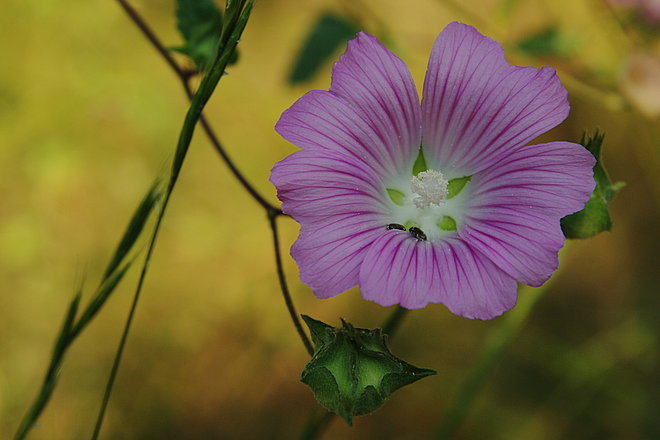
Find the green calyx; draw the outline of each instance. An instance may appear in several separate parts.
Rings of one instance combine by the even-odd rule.
[[[309,328],[315,347],[314,355],[303,371],[301,381],[311,388],[317,400],[329,410],[341,416],[351,426],[353,417],[373,412],[385,402],[395,390],[425,377],[436,374],[434,370],[416,367],[392,355],[386,343],[386,337],[380,329],[365,329],[357,328],[342,320],[342,327],[333,327],[304,315],[304,320]]]

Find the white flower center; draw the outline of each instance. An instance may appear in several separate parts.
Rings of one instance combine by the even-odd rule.
[[[413,176],[410,182],[410,188],[414,195],[412,199],[415,206],[420,209],[427,208],[431,206],[440,206],[446,202],[448,193],[448,182],[440,171],[430,170],[420,172],[417,176]]]

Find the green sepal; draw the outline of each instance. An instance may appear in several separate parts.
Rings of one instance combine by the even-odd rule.
[[[469,181],[470,181],[472,176],[465,176],[463,177],[457,178],[449,180],[447,188],[448,192],[447,199],[450,199],[458,195]]]
[[[302,317],[309,328],[315,347],[314,354],[303,370],[301,381],[311,388],[317,400],[329,410],[339,415],[351,426],[353,417],[370,413],[381,407],[395,390],[427,376],[437,374],[434,370],[416,367],[392,355],[386,343],[387,337],[379,328],[373,330],[357,328],[342,320],[342,327],[333,327],[304,315]]]
[[[389,188],[385,188],[389,196],[393,203],[397,204],[395,205],[403,206],[405,197],[404,193],[398,190]]]
[[[437,226],[441,229],[445,231],[453,231],[457,230],[457,226],[456,222],[452,217],[448,216],[443,216],[442,220],[439,222]]]
[[[413,165],[413,167],[412,172],[413,176],[417,176],[420,172],[427,171],[428,169],[422,147],[420,147],[418,155]]]
[[[596,235],[601,232],[611,230],[612,222],[609,207],[610,202],[626,184],[622,182],[612,183],[602,163],[601,152],[604,134],[597,131],[590,138],[584,133],[580,142],[596,159],[596,163],[593,169],[596,186],[584,209],[561,219],[562,231],[567,238],[588,238]]]

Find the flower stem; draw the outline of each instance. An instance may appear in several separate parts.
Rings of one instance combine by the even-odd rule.
[[[278,279],[285,303],[292,321],[310,357],[314,354],[314,350],[312,344],[304,330],[298,314],[297,314],[287,283],[284,271],[280,249],[279,236],[277,224],[277,214],[269,212],[269,222],[272,233],[276,264]]]
[[[181,130],[171,169],[167,188],[150,241],[129,312],[115,356],[91,440],[96,440],[99,436],[107,406],[115,380],[140,296],[163,219],[190,145],[196,125],[201,116],[204,107],[210,98],[224,72],[230,57],[236,46],[249,17],[253,2],[250,0],[238,2],[232,10],[232,26],[222,34],[220,48],[214,59],[213,65],[202,80],[200,86],[193,96]]]
[[[335,414],[331,412],[327,411],[318,417],[314,412],[311,416],[300,437],[300,440],[313,440],[317,438],[322,434],[324,429],[329,426],[330,422],[334,419]]]
[[[126,0],[116,0],[120,5],[129,17],[175,73],[179,79],[189,100],[192,100],[194,94],[190,85],[191,73],[181,68],[150,27],[130,3]],[[234,176],[253,199],[266,210],[280,215],[284,215],[280,209],[269,202],[252,186],[230,158],[214,130],[202,113],[199,119],[203,129],[212,145],[221,158]]]
[[[285,302],[297,331],[310,355],[314,352],[311,343],[304,332],[290,295],[282,267],[279,246],[279,239],[277,233],[277,227],[274,220],[276,216],[285,216],[281,209],[268,202],[247,180],[228,155],[214,130],[202,113],[199,120],[209,140],[226,165],[234,176],[254,200],[265,209],[269,218],[275,243],[276,253],[277,272]],[[182,69],[146,22],[127,0],[117,0],[130,18],[141,31],[156,50],[176,74],[180,81],[188,98],[192,100],[193,94],[189,83],[190,73]]]
[[[382,326],[382,332],[390,336],[394,334],[398,328],[403,318],[409,310],[397,305],[396,307],[385,321]]]
[[[498,326],[487,340],[475,365],[468,374],[460,388],[456,397],[447,410],[435,434],[437,440],[454,438],[453,434],[466,417],[479,393],[487,383],[492,372],[502,354],[522,328],[534,306],[547,289],[551,283],[547,282],[542,288],[523,288],[518,297],[518,302],[515,308],[499,319]]]

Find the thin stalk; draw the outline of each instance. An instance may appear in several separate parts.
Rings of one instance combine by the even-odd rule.
[[[280,249],[279,236],[277,224],[277,215],[269,213],[269,221],[272,234],[275,256],[277,272],[278,277],[282,294],[291,319],[309,355],[312,356],[314,352],[312,344],[304,330],[298,314],[293,303],[284,272]]]
[[[199,120],[210,142],[235,177],[255,201],[264,208],[267,213],[273,231],[276,250],[276,258],[278,277],[287,308],[291,316],[293,323],[307,350],[311,355],[313,351],[312,346],[302,327],[291,298],[281,264],[281,257],[279,249],[279,239],[274,218],[281,215],[286,215],[277,207],[268,202],[247,180],[228,155],[214,130],[202,113]],[[143,33],[148,40],[175,73],[179,79],[187,96],[192,100],[193,94],[189,83],[190,73],[182,69],[146,22],[127,0],[117,0],[129,17]]]
[[[191,78],[191,73],[181,68],[151,28],[130,3],[126,0],[116,0],[122,8],[168,65],[175,73],[179,79],[187,97],[191,100],[194,95],[189,82]],[[254,187],[237,167],[227,153],[214,130],[204,115],[200,115],[199,121],[211,144],[234,176],[253,199],[265,209],[278,215],[283,215],[281,210],[266,200]]]
[[[313,440],[318,438],[329,425],[334,418],[335,414],[331,412],[327,411],[320,416],[316,416],[316,414],[312,414],[300,437],[300,440]]]
[[[208,73],[204,77],[199,88],[192,98],[190,106],[183,123],[173,161],[167,188],[149,244],[129,313],[127,317],[104,394],[92,437],[93,440],[98,439],[109,400],[136,310],[163,219],[190,145],[196,125],[201,116],[204,107],[210,98],[226,68],[230,56],[237,45],[250,13],[253,2],[249,0],[246,5],[246,1],[241,1],[238,6],[231,10],[233,14],[230,18],[231,27],[224,29],[219,44],[219,49],[212,66]]]
[[[389,316],[383,324],[382,329],[383,333],[391,336],[394,332],[395,333],[403,318],[409,310],[399,306],[396,307]]]

